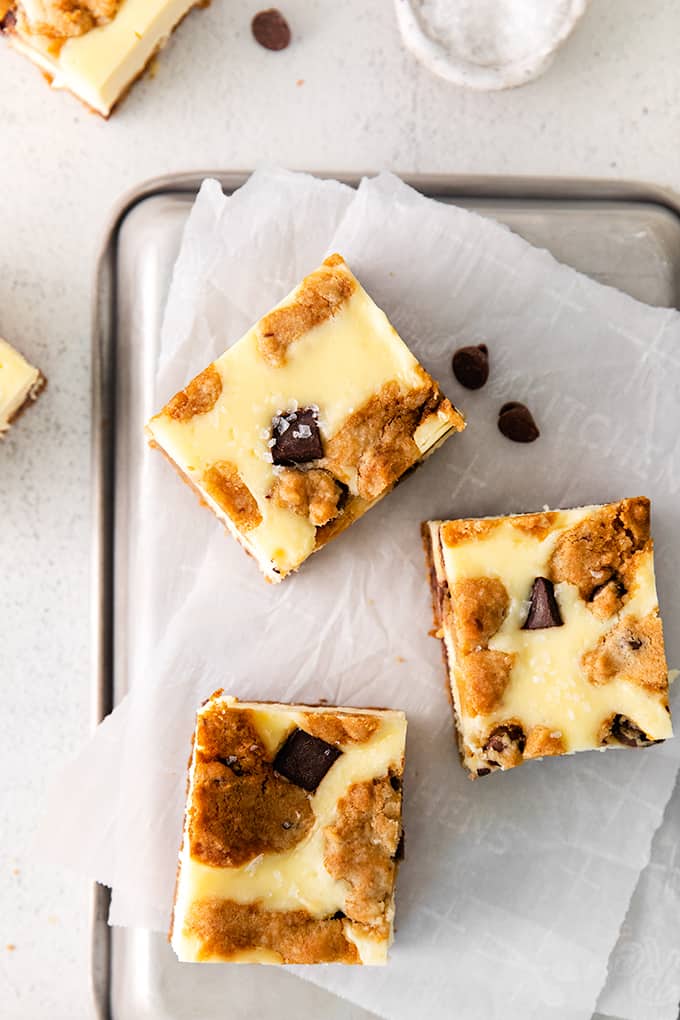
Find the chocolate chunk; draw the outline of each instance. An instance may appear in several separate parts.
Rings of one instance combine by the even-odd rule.
[[[459,348],[453,355],[452,364],[453,373],[460,384],[471,390],[479,389],[486,383],[489,373],[489,366],[488,349],[485,344],[475,346],[467,346]]]
[[[394,861],[400,862],[405,859],[405,834],[403,830],[402,830],[393,858]]]
[[[537,577],[533,583],[530,596],[530,605],[527,617],[522,629],[526,630],[543,629],[562,626],[563,622],[555,596],[553,583],[549,579],[542,577]]]
[[[393,789],[398,793],[401,789],[402,783],[400,777],[392,774],[390,776],[390,783]]]
[[[611,728],[611,733],[614,738],[624,745],[634,747],[643,747],[655,743],[635,724],[625,716],[619,714],[614,716]]]
[[[478,768],[477,771],[477,775],[478,777],[482,777],[487,775],[491,773],[491,768],[487,767],[482,767],[484,768]]]
[[[291,782],[310,792],[316,790],[330,768],[343,752],[339,749],[319,738],[313,736],[298,728],[291,733],[277,753],[273,763],[274,769]]]
[[[291,466],[316,460],[323,457],[323,446],[317,418],[317,411],[312,407],[273,416],[272,422],[272,439],[271,452],[274,465]]]
[[[503,405],[499,413],[498,427],[502,434],[514,442],[525,443],[533,442],[539,437],[540,433],[531,413],[525,405],[516,402],[512,402]]]
[[[331,914],[330,920],[341,920],[345,918],[346,914],[341,910],[337,910],[332,916]]]
[[[271,8],[262,11],[255,15],[251,24],[252,33],[256,41],[265,48],[275,51],[284,49],[290,44],[291,38],[290,27],[279,9]]]

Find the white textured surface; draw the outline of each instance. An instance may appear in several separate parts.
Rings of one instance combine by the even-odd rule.
[[[588,175],[641,178],[680,188],[680,151],[677,113],[680,103],[680,65],[677,60],[680,9],[673,0],[650,0],[641,14],[638,0],[596,0],[545,76],[523,89],[491,95],[468,94],[434,78],[402,50],[390,0],[378,3],[289,0],[283,5],[297,38],[289,51],[272,55],[250,41],[248,23],[258,3],[214,0],[211,9],[192,15],[161,57],[156,81],[142,81],[107,125],[65,96],[50,93],[35,69],[0,45],[0,193],[0,329],[50,376],[50,388],[0,449],[0,551],[12,553],[16,567],[0,576],[0,680],[3,696],[0,732],[0,1012],[1,1020],[79,1020],[88,1013],[86,917],[88,885],[36,864],[28,851],[46,778],[81,741],[88,727],[89,383],[89,315],[94,257],[112,204],[123,190],[158,173],[210,167],[249,167],[266,161],[306,168]]]

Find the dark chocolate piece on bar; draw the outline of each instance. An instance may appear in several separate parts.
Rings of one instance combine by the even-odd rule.
[[[501,407],[498,420],[498,427],[502,434],[514,442],[527,443],[535,441],[539,437],[540,432],[529,409],[523,404],[516,402],[508,402]]]
[[[405,858],[405,834],[403,829],[402,829],[399,840],[393,858],[394,861],[398,862],[402,862]]]
[[[316,790],[330,768],[343,752],[339,749],[319,738],[313,736],[298,728],[291,733],[277,753],[273,763],[274,769],[291,782],[310,792]]]
[[[489,373],[489,366],[488,349],[485,344],[474,346],[467,346],[459,348],[453,355],[452,364],[453,373],[460,384],[468,389],[473,390],[479,389],[486,383]]]
[[[290,44],[291,38],[290,28],[285,18],[278,9],[270,8],[257,13],[253,18],[251,24],[252,33],[256,41],[265,48],[276,51],[284,49]]]
[[[323,457],[323,446],[315,408],[305,408],[276,415],[272,420],[272,441],[271,452],[274,465],[291,466],[316,460]]]
[[[537,577],[533,583],[530,596],[530,605],[528,614],[522,629],[527,630],[543,629],[562,626],[563,622],[554,592],[554,585],[549,579],[542,577]]]

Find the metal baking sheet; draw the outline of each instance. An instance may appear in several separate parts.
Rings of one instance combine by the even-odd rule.
[[[129,556],[127,509],[138,497],[142,426],[150,410],[147,400],[166,296],[186,217],[203,176],[217,177],[227,192],[241,185],[246,174],[207,173],[151,181],[123,200],[112,220],[97,273],[93,329],[94,517],[93,604],[94,663],[93,720],[96,725],[128,691],[127,639],[135,620],[134,594],[126,585]],[[560,261],[651,304],[680,308],[680,201],[659,188],[606,182],[487,178],[417,177],[408,182],[438,200],[460,204],[504,223],[535,245],[549,249]],[[294,1015],[321,1016],[334,1020],[359,1020],[373,1015],[299,979],[280,968],[180,966],[163,936],[141,930],[107,928],[108,890],[96,886],[92,903],[91,983],[97,1016],[114,1020],[210,1020],[227,1016],[263,1019]],[[355,185],[359,177],[332,175]]]

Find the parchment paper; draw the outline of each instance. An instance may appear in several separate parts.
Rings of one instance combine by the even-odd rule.
[[[335,183],[274,171],[258,173],[235,197],[224,199],[214,181],[205,183],[189,220],[168,303],[152,409],[156,409],[331,251],[340,250],[416,354],[468,416],[469,426],[372,512],[280,586],[272,588],[157,454],[144,453],[144,497],[131,513],[138,540],[127,605],[137,624],[128,662],[132,692],[63,776],[48,824],[55,854],[114,888],[111,922],[165,930],[171,907],[193,717],[198,703],[218,686],[241,697],[399,706],[409,715],[405,812],[406,858],[399,875],[397,939],[387,968],[295,967],[297,973],[386,1017],[589,1018],[606,979],[607,963],[675,782],[680,748],[676,740],[639,752],[596,752],[537,763],[472,784],[458,765],[438,643],[430,638],[430,601],[418,526],[427,517],[481,515],[597,502],[645,492],[653,499],[658,581],[671,663],[679,662],[680,546],[674,536],[680,469],[678,438],[680,314],[649,308],[577,274],[489,220],[423,198],[388,174],[363,183],[356,195]],[[458,344],[486,342],[493,363],[489,384],[477,394],[462,390],[451,377],[449,357]],[[510,443],[496,429],[497,409],[510,398],[530,404],[543,434],[528,448]],[[655,939],[656,912],[650,908],[672,837],[660,831],[661,870],[644,872],[627,924]],[[624,941],[605,996],[617,996],[618,976],[627,971]],[[675,1017],[664,1001],[648,1015]]]

